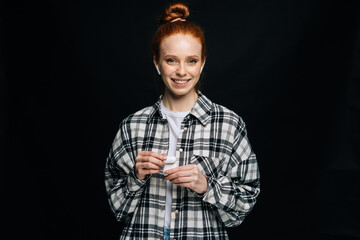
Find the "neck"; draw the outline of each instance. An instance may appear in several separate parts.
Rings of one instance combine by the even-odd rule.
[[[189,111],[192,109],[196,102],[198,98],[198,94],[194,91],[192,91],[186,95],[182,96],[177,96],[168,91],[165,90],[165,92],[162,101],[165,107],[170,110],[172,111],[179,112],[184,112]]]

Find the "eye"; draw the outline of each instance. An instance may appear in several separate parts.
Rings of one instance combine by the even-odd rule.
[[[170,64],[172,64],[176,63],[176,60],[172,58],[168,58],[167,60],[166,58],[166,62]]]
[[[190,59],[188,62],[191,64],[195,64],[199,61],[196,59]]]

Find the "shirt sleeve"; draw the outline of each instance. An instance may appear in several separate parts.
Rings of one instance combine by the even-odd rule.
[[[135,164],[134,156],[130,152],[131,147],[130,146],[128,133],[123,124],[121,124],[111,147],[110,152],[106,160],[105,173],[105,186],[108,199],[111,209],[115,215],[117,220],[120,221],[128,219],[134,212],[140,200],[148,179],[141,180],[136,177],[134,172]]]
[[[207,176],[208,182],[208,190],[203,197],[203,201],[210,203],[212,207],[216,210],[219,216],[226,227],[235,227],[241,224],[245,217],[252,209],[255,204],[260,191],[260,176],[256,156],[252,150],[247,136],[247,132],[245,128],[245,124],[240,118],[240,122],[237,128],[237,133],[235,137],[231,157],[225,171],[216,178],[215,177]]]

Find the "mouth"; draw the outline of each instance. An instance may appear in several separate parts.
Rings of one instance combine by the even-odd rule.
[[[192,79],[181,79],[171,78],[172,81],[178,86],[182,87],[187,85],[187,83]]]

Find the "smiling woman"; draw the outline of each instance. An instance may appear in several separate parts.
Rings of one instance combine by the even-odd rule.
[[[120,239],[228,239],[226,228],[240,225],[247,214],[249,214],[256,202],[260,191],[259,172],[256,156],[250,145],[244,122],[240,116],[225,107],[212,102],[199,91],[199,80],[206,60],[205,41],[204,35],[200,27],[188,21],[189,11],[187,6],[180,2],[166,7],[162,23],[155,34],[152,45],[153,61],[164,85],[164,92],[153,106],[147,107],[129,116],[122,121],[107,159],[105,171],[105,182],[109,202],[117,220],[127,222]]]
[[[194,52],[189,51],[189,53],[197,53],[193,56],[187,56],[190,63],[198,62],[201,67],[200,74],[204,66],[206,57],[206,44],[204,34],[202,29],[197,25],[191,22],[186,20],[190,15],[188,7],[181,3],[170,4],[165,10],[165,14],[160,21],[162,23],[155,33],[153,39],[151,47],[154,58],[154,63],[160,75],[158,65],[162,59],[164,52],[162,51],[177,50],[180,54],[186,49],[191,50]],[[168,46],[169,42],[172,43],[168,40],[169,36],[171,38],[175,37],[179,41],[178,44],[173,44],[172,46]],[[186,41],[180,42],[181,38],[181,35],[186,36],[186,40],[192,41],[193,45]],[[200,85],[198,81],[194,90],[198,91]],[[169,61],[177,62],[174,60],[180,60],[175,58]],[[185,44],[185,46],[181,46],[180,44]],[[195,60],[190,58],[195,57]],[[197,49],[190,49],[192,48],[199,48]],[[169,47],[173,47],[170,50]]]
[[[185,35],[181,33],[167,37],[163,40],[160,47],[160,54],[158,63],[154,56],[154,64],[158,69],[165,86],[163,102],[166,107],[174,111],[186,111],[192,108],[197,97],[197,91],[194,90],[199,80],[201,72],[205,62],[201,61],[201,51],[202,47],[200,42],[191,35]],[[176,98],[180,99],[180,97],[185,104],[178,104],[174,105],[171,99]]]

